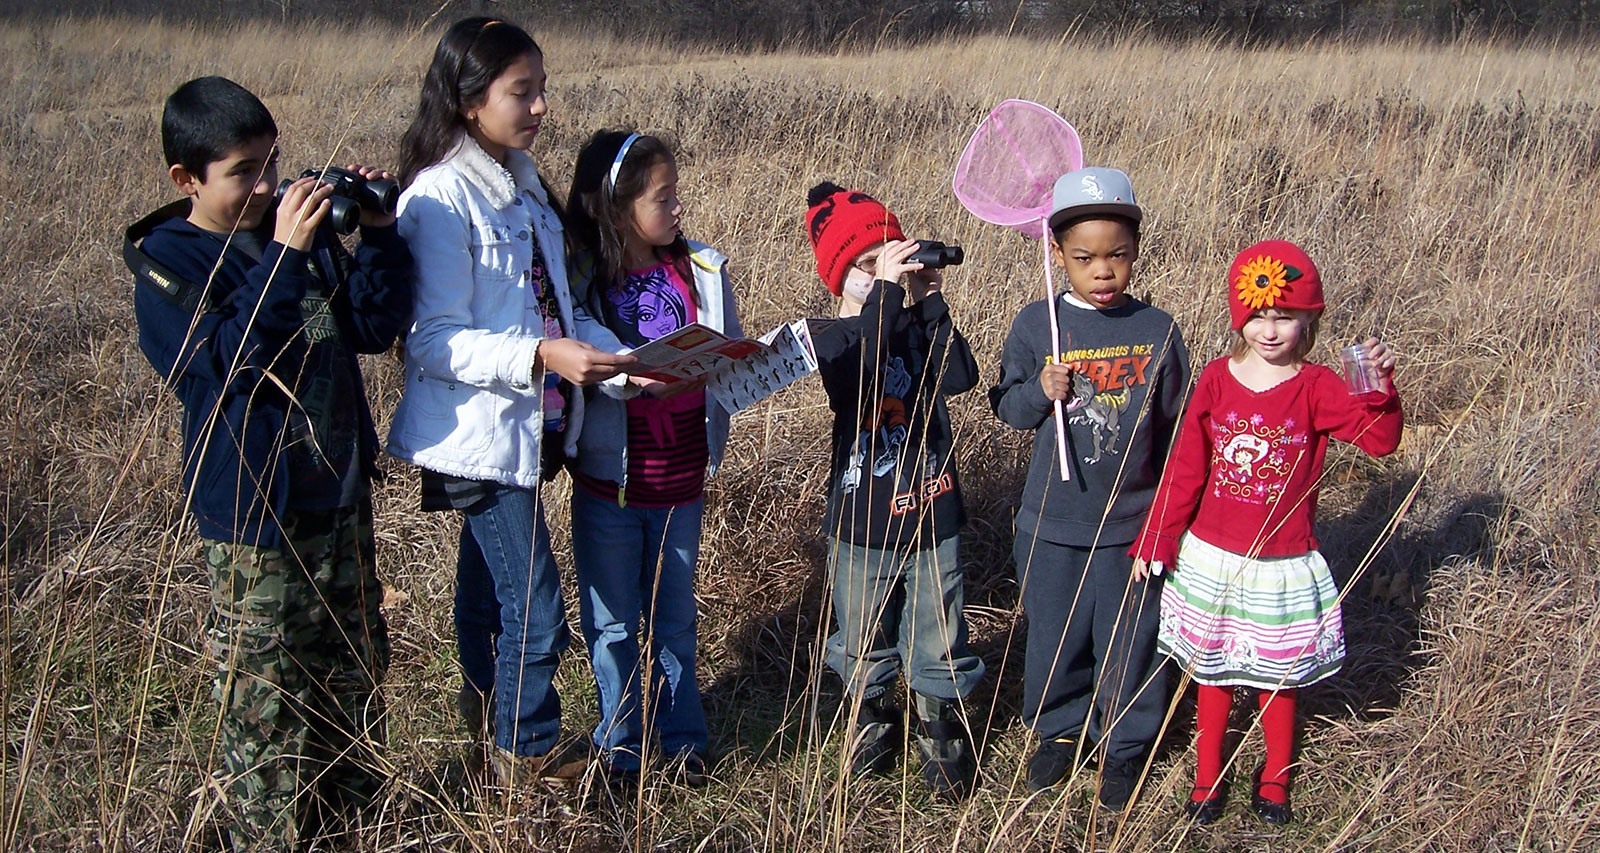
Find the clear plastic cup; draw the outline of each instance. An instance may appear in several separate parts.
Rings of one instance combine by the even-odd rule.
[[[1383,390],[1383,382],[1378,372],[1376,364],[1370,357],[1370,353],[1364,344],[1354,344],[1341,349],[1339,355],[1341,366],[1349,392],[1354,395]]]

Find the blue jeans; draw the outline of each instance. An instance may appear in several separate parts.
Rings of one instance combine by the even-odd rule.
[[[499,602],[494,593],[494,582],[467,519],[463,517],[459,543],[454,602],[454,618],[459,659],[465,682],[481,693],[491,694],[496,683],[495,642],[501,631]]]
[[[495,745],[519,756],[543,755],[555,747],[560,732],[560,704],[553,682],[561,652],[570,643],[552,550],[538,491],[496,484],[490,496],[467,511],[458,558],[455,611],[459,650],[465,679],[482,690],[492,683],[495,695]]]
[[[693,588],[704,500],[671,508],[619,507],[615,501],[597,498],[576,486],[572,501],[573,551],[580,593],[581,621],[597,686],[600,721],[592,737],[614,769],[639,769],[649,733],[654,732],[667,755],[691,752],[703,755],[707,747],[707,726],[696,678],[696,609]],[[649,705],[641,703],[642,660],[651,660]],[[641,656],[641,620],[648,653]]]
[[[930,549],[877,549],[834,540],[830,555],[834,612],[838,629],[826,642],[826,661],[842,678],[850,695],[872,698],[883,694],[903,667],[910,690],[925,696],[953,701],[967,696],[986,672],[983,660],[968,649],[958,535],[951,535]]]

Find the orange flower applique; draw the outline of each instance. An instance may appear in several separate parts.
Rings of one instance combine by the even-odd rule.
[[[1252,311],[1273,306],[1282,295],[1283,291],[1291,277],[1284,263],[1265,255],[1260,255],[1243,265],[1235,281],[1235,285],[1240,301]]]

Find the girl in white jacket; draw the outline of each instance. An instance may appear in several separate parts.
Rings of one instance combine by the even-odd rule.
[[[547,112],[543,54],[525,31],[505,21],[479,17],[458,21],[442,36],[424,80],[418,112],[402,141],[400,229],[417,262],[414,317],[406,343],[406,385],[387,440],[390,453],[423,467],[424,509],[460,509],[465,515],[458,558],[455,613],[464,678],[460,701],[470,726],[494,732],[493,766],[502,784],[561,770],[559,701],[552,683],[560,653],[569,639],[538,488],[575,447],[583,422],[582,395],[571,388],[608,379],[633,361],[582,343],[567,280],[561,214],[527,153]]]

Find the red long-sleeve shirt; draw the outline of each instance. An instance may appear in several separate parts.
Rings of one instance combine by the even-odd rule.
[[[1319,483],[1330,436],[1354,444],[1373,456],[1384,456],[1398,447],[1404,417],[1395,391],[1350,395],[1342,378],[1326,367],[1309,364],[1291,378],[1263,392],[1251,391],[1232,376],[1225,357],[1210,362],[1199,377],[1143,531],[1129,552],[1148,561],[1174,566],[1179,538],[1186,529],[1213,545],[1254,557],[1301,555],[1318,547],[1313,530]]]

